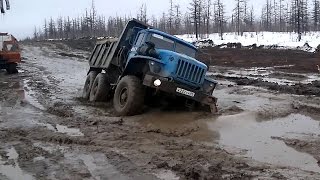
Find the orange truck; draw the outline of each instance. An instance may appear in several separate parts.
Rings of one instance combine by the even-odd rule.
[[[0,33],[0,69],[6,69],[9,74],[11,74],[18,73],[17,66],[17,64],[21,62],[21,53],[17,39],[13,36],[7,33]]]

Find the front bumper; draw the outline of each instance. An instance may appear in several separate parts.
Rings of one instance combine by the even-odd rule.
[[[173,82],[168,80],[167,78],[159,77],[153,75],[147,74],[144,79],[143,81],[143,85],[160,90],[161,91],[171,94],[175,94],[176,96],[180,96],[199,102],[203,105],[208,105],[210,108],[211,112],[216,113],[217,113],[217,105],[216,107],[217,102],[217,98],[213,96],[204,93],[203,91],[190,89],[190,88]],[[158,87],[154,85],[154,81],[158,79],[161,80],[161,85],[159,86]]]

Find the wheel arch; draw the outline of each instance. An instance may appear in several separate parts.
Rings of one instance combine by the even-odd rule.
[[[149,58],[139,57],[136,57],[129,59],[125,69],[122,74],[122,77],[126,76],[131,75],[138,77],[141,80],[144,76],[149,70],[149,68],[148,63],[150,59]]]

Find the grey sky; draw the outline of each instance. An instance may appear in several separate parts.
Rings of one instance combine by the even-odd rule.
[[[10,0],[12,9],[5,14],[7,15],[0,15],[0,32],[9,32],[20,38],[24,38],[32,35],[34,26],[38,27],[42,26],[45,18],[64,16],[76,17],[84,12],[86,8],[91,8],[91,0],[33,0],[29,1],[23,0]],[[134,17],[142,3],[147,3],[148,16],[153,15],[160,16],[164,10],[166,13],[169,6],[169,0],[95,0],[96,8],[99,14],[104,14],[105,16],[126,15],[130,15]],[[254,5],[256,13],[260,14],[262,3],[266,0],[250,0],[249,3]],[[174,0],[175,3],[179,3],[183,11],[186,11],[191,0]],[[234,0],[222,0],[226,6],[227,15],[234,7]]]

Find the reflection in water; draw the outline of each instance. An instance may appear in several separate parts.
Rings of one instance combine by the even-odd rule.
[[[252,158],[255,160],[281,166],[285,166],[294,167],[309,171],[320,172],[320,168],[317,163],[317,160],[308,154],[299,152],[292,148],[287,146],[283,141],[272,139],[274,137],[295,138],[300,135],[305,134],[311,134],[320,135],[320,131],[319,122],[312,119],[313,118],[298,114],[292,114],[284,118],[281,118],[270,121],[257,122],[256,116],[254,113],[247,112],[229,116],[222,116],[218,118],[216,122],[208,124],[211,129],[219,131],[221,137],[220,138],[219,143],[230,151],[234,151],[235,149],[247,150],[245,156]]]

